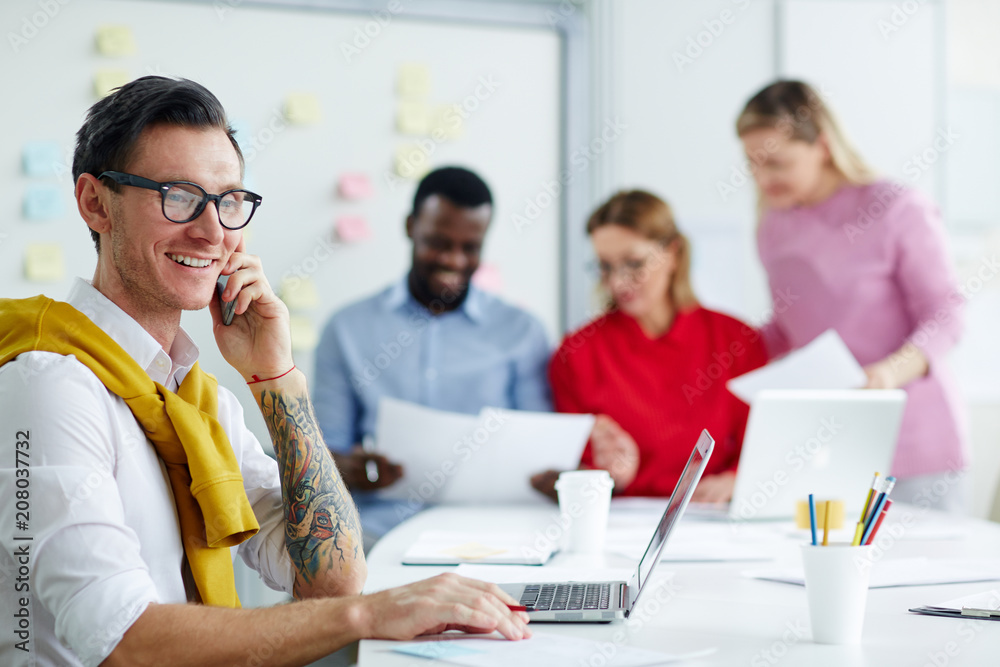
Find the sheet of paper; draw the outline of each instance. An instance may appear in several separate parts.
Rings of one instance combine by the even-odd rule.
[[[58,244],[36,243],[27,245],[24,252],[24,271],[26,279],[33,282],[57,282],[63,279],[65,272],[64,260],[62,247]]]
[[[24,144],[22,148],[22,171],[25,176],[36,177],[52,176],[56,175],[56,166],[62,164],[62,153],[59,143],[50,141],[31,141]]]
[[[126,25],[117,25],[107,24],[98,27],[96,37],[97,50],[101,55],[111,57],[121,57],[134,55],[136,49],[132,29]]]
[[[886,559],[876,562],[872,567],[869,588],[884,588],[906,586],[918,586],[1000,580],[1000,571],[977,571],[964,567],[960,567],[946,561],[924,558],[905,558],[903,559]],[[747,570],[742,574],[747,577],[800,585],[804,585],[804,575],[801,567]]]
[[[365,173],[348,172],[340,175],[338,182],[338,193],[340,197],[350,200],[356,200],[369,198],[374,195],[374,189],[370,179]]]
[[[617,581],[628,581],[634,570],[627,568],[579,568],[544,566],[545,567],[466,564],[460,564],[454,572],[461,576],[498,584],[527,583],[594,582]],[[670,572],[664,573],[657,570],[657,576],[671,576]]]
[[[129,82],[131,78],[128,71],[119,69],[99,69],[95,75],[94,80],[94,93],[98,98],[102,98],[109,94],[112,90]]]
[[[746,403],[750,403],[758,392],[769,389],[852,389],[864,386],[867,380],[864,372],[836,331],[831,328],[803,347],[763,367],[733,379],[726,384],[729,390]]]
[[[345,215],[337,218],[334,226],[337,239],[345,243],[355,243],[372,238],[372,231],[365,216],[357,215]]]
[[[536,544],[535,536],[531,532],[489,531],[454,531],[437,530],[422,532],[417,541],[407,550],[402,559],[402,563],[418,565],[431,564],[445,565],[467,563],[515,564],[538,565],[544,564],[552,555],[553,546],[549,540]]]
[[[294,93],[290,93],[286,96],[284,108],[284,114],[289,123],[302,125],[307,124],[314,124],[320,122],[322,118],[322,114],[320,102],[315,94],[303,92],[298,92]]]
[[[43,184],[29,184],[25,191],[22,214],[25,219],[35,221],[53,220],[61,218],[65,212],[63,204],[63,189],[55,185]]]
[[[1000,610],[1000,589],[995,588],[988,591],[974,594],[932,605],[927,606],[934,609],[955,610],[960,611],[963,607],[979,609]]]
[[[430,72],[428,67],[421,63],[404,63],[399,66],[397,77],[397,92],[400,97],[423,98],[428,97],[430,90]]]
[[[550,502],[530,486],[530,476],[548,470],[573,470],[577,468],[594,422],[593,416],[484,408],[474,431],[463,437],[463,443],[468,453],[458,472],[441,490],[439,503],[535,503]]]
[[[497,636],[486,638],[457,635],[452,639],[405,643],[393,647],[392,651],[428,658],[434,658],[455,664],[477,667],[509,666],[528,667],[552,667],[556,665],[589,665],[597,655],[601,658],[600,664],[610,667],[643,667],[649,665],[658,665],[705,656],[714,652],[714,648],[681,654],[671,654],[632,647],[623,643],[613,644],[614,652],[606,650],[608,642],[599,642],[583,638],[548,634],[534,630],[531,638],[519,641],[508,641]]]
[[[527,412],[487,408],[476,416],[441,411],[389,398],[382,398],[376,422],[376,450],[404,467],[404,478],[381,493],[383,497],[435,503],[539,503],[550,502],[530,486],[530,475],[549,469],[569,470],[577,467],[593,423],[593,416]]]

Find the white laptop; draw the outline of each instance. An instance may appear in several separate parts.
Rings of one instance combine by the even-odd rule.
[[[627,618],[635,606],[643,589],[647,584],[660,560],[661,553],[672,530],[683,514],[704,471],[714,446],[714,441],[707,431],[703,430],[671,495],[664,513],[646,549],[629,581],[601,582],[590,583],[576,582],[505,584],[500,586],[529,611],[532,622],[605,622]]]
[[[766,519],[786,519],[794,517],[796,502],[814,494],[817,500],[843,499],[848,516],[860,512],[875,471],[888,475],[896,446],[907,395],[903,390],[860,390],[764,390],[756,396],[751,406],[732,500],[727,506],[711,508],[700,504],[692,508],[692,515],[743,521]]]

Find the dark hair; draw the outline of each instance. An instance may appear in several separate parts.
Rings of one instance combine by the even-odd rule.
[[[240,160],[241,173],[244,167],[244,159],[220,101],[202,85],[186,79],[174,79],[158,76],[144,76],[121,86],[89,108],[84,124],[78,130],[72,170],[74,185],[81,174],[87,173],[97,177],[104,171],[126,171],[134,155],[140,136],[147,127],[160,124],[197,128],[217,128],[226,132]],[[91,235],[99,253],[100,247],[100,235],[91,229]],[[107,179],[107,186],[117,193],[122,186]]]
[[[414,197],[411,215],[417,217],[425,200],[433,195],[438,195],[463,208],[476,208],[485,204],[492,205],[493,201],[489,187],[477,174],[464,168],[451,166],[439,168],[427,174],[420,182]]]

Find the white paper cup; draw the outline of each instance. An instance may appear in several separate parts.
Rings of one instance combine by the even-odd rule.
[[[566,530],[563,549],[571,553],[590,554],[599,554],[603,552],[610,505],[611,493],[614,483],[607,471],[601,470],[581,470],[561,473],[555,485],[558,495],[560,511]]]
[[[824,644],[859,644],[861,639],[871,568],[871,546],[852,546],[848,544],[837,544],[825,546],[804,545],[802,550],[807,598],[814,642]]]

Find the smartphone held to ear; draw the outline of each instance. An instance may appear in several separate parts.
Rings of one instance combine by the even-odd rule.
[[[230,277],[225,275],[220,275],[217,281],[217,294],[221,307],[223,324],[227,326],[231,324],[233,318],[236,301],[222,301],[222,295]]]

